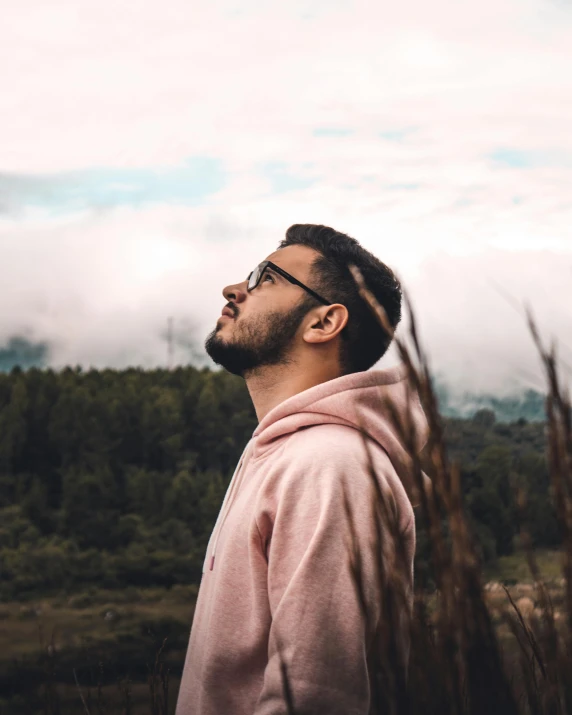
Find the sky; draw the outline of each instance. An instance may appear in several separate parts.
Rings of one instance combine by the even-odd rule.
[[[522,314],[523,303],[531,305],[546,340],[557,339],[565,375],[572,375],[572,2],[565,0],[404,1],[397,3],[350,1],[175,0],[128,3],[121,0],[21,0],[4,8],[0,32],[0,350],[8,354],[22,340],[53,366],[151,366],[167,364],[167,323],[172,317],[176,363],[205,364],[203,343],[225,304],[221,288],[243,278],[274,249],[292,223],[322,223],[352,235],[396,271],[410,296],[434,373],[455,389],[504,393],[544,386],[540,364]],[[376,367],[390,366],[399,359],[392,349]],[[405,338],[409,321],[404,320],[398,332]]]

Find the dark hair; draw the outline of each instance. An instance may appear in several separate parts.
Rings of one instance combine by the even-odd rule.
[[[395,329],[401,318],[401,307],[402,293],[400,284],[392,270],[359,244],[357,240],[326,226],[309,224],[294,224],[287,230],[285,239],[280,242],[278,249],[293,245],[302,245],[313,249],[321,254],[312,265],[315,282],[311,287],[330,301],[345,305],[349,314],[348,322],[341,334],[343,339],[340,360],[343,374],[367,370],[385,354],[391,342],[391,336],[383,329],[367,304],[361,297],[349,268],[352,263],[360,270],[367,286],[384,309],[391,325]],[[309,305],[314,305],[314,299],[308,298]]]

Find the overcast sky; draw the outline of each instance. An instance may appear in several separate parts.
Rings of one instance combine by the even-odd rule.
[[[241,279],[274,248],[292,222],[325,223],[350,234],[395,269],[410,292],[435,371],[457,388],[498,391],[541,386],[537,358],[525,325],[510,301],[531,303],[546,335],[560,338],[562,358],[572,363],[572,3],[567,0],[482,0],[478,3],[415,0],[381,3],[335,0],[307,2],[218,1],[20,0],[3,7],[0,40],[0,348],[15,336],[49,344],[49,363],[113,366],[166,364],[166,319],[174,317],[177,361],[201,360],[203,342],[223,308],[222,286]],[[395,363],[393,352],[378,367]]]

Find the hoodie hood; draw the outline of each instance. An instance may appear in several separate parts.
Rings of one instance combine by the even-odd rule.
[[[401,424],[407,424],[407,412],[415,427],[416,449],[418,454],[423,448],[428,438],[428,423],[422,408],[418,394],[408,379],[406,364],[402,364],[383,370],[369,370],[339,377],[312,387],[284,401],[271,410],[261,421],[253,434],[254,441],[252,457],[256,458],[263,455],[277,440],[301,429],[320,424],[340,424],[362,431],[381,446],[387,453],[410,498],[413,492],[410,456],[394,424],[390,404],[396,413]]]

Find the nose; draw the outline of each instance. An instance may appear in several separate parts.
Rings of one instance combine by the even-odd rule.
[[[240,283],[227,286],[223,289],[223,295],[227,302],[234,302],[235,304],[239,304],[245,300],[247,296],[247,281],[245,280]]]

